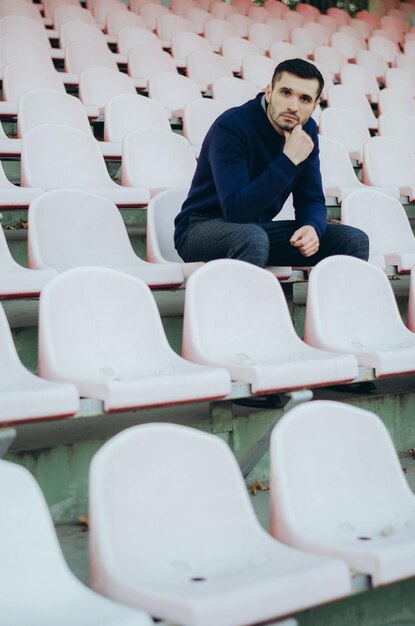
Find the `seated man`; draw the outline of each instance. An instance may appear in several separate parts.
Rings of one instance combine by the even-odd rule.
[[[185,262],[206,261],[221,258],[235,258],[263,267],[268,265],[283,266],[315,265],[319,260],[334,254],[345,254],[367,260],[369,251],[368,237],[363,231],[344,225],[327,224],[327,213],[321,179],[317,127],[311,116],[318,103],[324,83],[322,75],[314,65],[301,59],[292,59],[280,63],[276,68],[270,85],[254,99],[238,107],[232,108],[220,115],[210,128],[203,143],[196,170],[188,196],[175,220],[175,247]],[[272,221],[282,208],[291,192],[295,210],[295,221]]]

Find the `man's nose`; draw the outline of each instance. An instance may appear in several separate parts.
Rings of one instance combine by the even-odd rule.
[[[292,95],[291,96],[289,99],[288,105],[290,110],[293,111],[297,111],[298,109],[298,99],[296,96]]]

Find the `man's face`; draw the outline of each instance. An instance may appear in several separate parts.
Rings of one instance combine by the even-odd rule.
[[[303,126],[307,121],[313,112],[318,103],[317,95],[319,84],[317,79],[303,79],[286,72],[283,72],[280,77],[275,83],[273,88],[268,84],[265,93],[266,100],[268,104],[267,113],[268,118],[274,127],[280,134],[284,134],[283,130],[290,132],[295,126],[299,124]]]

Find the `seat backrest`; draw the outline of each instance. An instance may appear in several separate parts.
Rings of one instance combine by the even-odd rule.
[[[170,14],[159,15],[157,22],[157,32],[158,36],[162,41],[171,43],[172,36],[178,32],[187,32],[194,33],[194,27],[191,21],[178,15]]]
[[[18,137],[22,137],[27,131],[36,126],[49,123],[66,125],[88,133],[91,129],[87,115],[83,106],[79,99],[68,94],[59,92],[53,90],[39,89],[24,93],[18,101],[17,132]]]
[[[52,71],[55,71],[52,59],[48,50],[43,43],[33,40],[33,36],[28,40],[24,34],[0,37],[0,63],[2,68],[9,64],[17,62],[23,62],[34,63],[45,66]]]
[[[105,109],[104,124],[104,141],[121,142],[127,133],[140,128],[160,128],[167,131],[171,131],[170,125],[167,113],[164,107],[159,103],[147,97],[137,94],[124,93],[114,96],[107,101]]]
[[[379,96],[379,101],[378,105],[379,113],[383,114],[389,111],[403,112],[415,116],[415,105],[413,97],[407,93],[402,93],[391,89],[385,88],[380,91]]]
[[[378,79],[383,79],[388,68],[387,62],[383,56],[374,51],[366,50],[359,50],[356,56],[356,64],[364,67],[374,75]]]
[[[254,4],[248,9],[247,14],[247,16],[254,20],[254,22],[261,23],[261,22],[265,22],[267,18],[271,16],[270,12],[263,6],[257,6]]]
[[[394,64],[396,56],[399,52],[397,45],[393,42],[381,36],[370,36],[368,43],[368,50],[376,52],[384,58],[387,63],[391,65]]]
[[[242,59],[242,78],[247,81],[255,85],[259,89],[265,89],[267,85],[271,83],[272,78],[275,67],[275,63],[271,58],[256,54],[249,54]]]
[[[182,262],[181,258],[177,252],[174,245],[174,222],[175,218],[180,211],[184,201],[188,194],[188,189],[168,189],[158,194],[151,199],[147,208],[147,260],[154,263],[171,262]]]
[[[183,327],[183,355],[197,362],[213,362],[228,358],[233,362],[247,365],[275,358],[275,351],[296,341],[300,341],[294,329],[282,288],[273,275],[267,271],[242,261],[230,259],[221,259],[207,263],[189,278],[186,285],[185,308]]]
[[[158,102],[168,110],[173,111],[184,108],[185,105],[193,100],[202,99],[202,95],[197,83],[188,77],[175,73],[167,73],[161,72],[150,76],[148,84],[148,92],[150,98]]]
[[[270,448],[271,458],[271,532],[273,536],[292,544],[299,535],[316,537],[317,532],[329,542],[330,534],[342,530],[349,541],[356,527],[373,527],[373,519],[377,520],[378,528],[389,527],[392,519],[396,524],[403,522],[402,505],[406,500],[409,505],[413,498],[404,475],[390,436],[383,423],[375,414],[342,402],[326,401],[313,401],[296,407],[284,415],[272,432]],[[356,540],[356,550],[360,546]]]
[[[316,47],[317,47],[320,42],[316,34],[309,30],[303,27],[294,28],[291,32],[291,42],[299,47],[302,51],[302,52],[308,56],[312,56]]]
[[[109,200],[78,189],[58,189],[43,194],[30,203],[29,211],[30,227],[28,239],[28,253],[30,267],[39,269],[53,268],[60,271],[79,266],[92,265],[124,268],[135,263],[136,256],[133,250],[121,215],[115,204]]]
[[[337,187],[354,187],[360,184],[353,168],[348,152],[342,143],[325,136],[319,135],[320,157],[320,164],[323,186],[326,189]]]
[[[111,51],[94,42],[87,40],[74,41],[66,46],[65,51],[65,67],[68,72],[78,74],[87,68],[104,67],[118,71],[118,66]]]
[[[154,44],[148,45],[139,45],[132,48],[128,51],[128,72],[131,77],[135,77],[147,80],[154,74],[161,72],[167,72],[178,73],[172,56],[168,53]]]
[[[212,2],[210,6],[209,10],[213,17],[217,19],[225,19],[229,14],[237,12],[236,8],[230,4],[224,3],[219,0],[215,0],[217,1]]]
[[[68,4],[76,6],[81,6],[79,0],[45,0],[43,3],[44,16],[49,19],[52,19],[54,10],[58,6],[64,4],[68,5]]]
[[[278,32],[272,25],[264,23],[254,23],[250,27],[248,37],[250,42],[256,46],[260,50],[265,51],[269,50],[271,44],[276,41],[280,41],[280,37]]]
[[[0,34],[2,37],[11,36],[27,37],[30,42],[36,40],[44,45],[45,47],[50,48],[51,44],[46,30],[41,22],[37,22],[31,18],[21,15],[7,15],[0,19]]]
[[[342,84],[351,86],[354,89],[358,90],[366,96],[371,96],[374,101],[377,101],[379,90],[379,86],[376,77],[366,68],[360,65],[347,63],[341,68],[340,75]]]
[[[140,10],[140,15],[144,20],[149,30],[156,30],[157,20],[160,15],[170,13],[169,9],[161,4],[151,3],[147,3],[142,6]]]
[[[3,74],[3,87],[2,92],[3,100],[14,102],[18,102],[20,96],[29,91],[36,89],[51,89],[62,93],[66,93],[64,85],[58,74],[55,70],[42,65],[26,62],[15,62],[5,67]]]
[[[228,37],[222,41],[222,55],[227,59],[229,63],[235,71],[240,71],[243,58],[250,54],[259,54],[259,50],[253,42],[239,37]]]
[[[92,11],[95,19],[98,25],[104,27],[106,23],[106,18],[109,12],[114,9],[127,11],[127,8],[125,4],[119,0],[95,0],[92,6]]]
[[[344,146],[349,153],[358,152],[360,156],[358,161],[362,161],[364,143],[370,138],[370,134],[364,119],[353,112],[335,107],[328,107],[321,112],[319,128],[320,133],[324,136],[339,142]]]
[[[222,76],[233,76],[233,73],[226,59],[220,55],[206,50],[196,50],[189,53],[187,59],[187,75],[198,83],[201,84],[211,85],[216,79]]]
[[[386,186],[399,187],[415,185],[415,156],[411,148],[407,145],[389,137],[384,137],[376,136],[367,141],[364,147],[363,174],[363,180],[368,184],[378,186]]]
[[[387,88],[393,89],[400,93],[407,93],[414,98],[415,94],[415,80],[409,71],[403,69],[395,68],[389,68],[385,74],[385,84]]]
[[[147,46],[152,45],[161,49],[162,47],[162,43],[156,34],[144,27],[134,26],[126,26],[118,32],[118,51],[122,54],[128,54],[129,50],[137,46],[143,45]]]
[[[399,111],[390,111],[379,115],[379,136],[388,137],[399,141],[406,144],[415,152],[415,116]]]
[[[317,43],[315,47],[323,45],[328,46],[330,42],[331,31],[326,27],[316,22],[312,21],[304,24],[303,28],[313,33],[317,39]],[[306,6],[311,6],[310,4]]]
[[[194,33],[184,32],[180,32],[173,35],[171,48],[172,54],[174,59],[179,59],[186,63],[187,54],[195,50],[203,49],[211,51],[211,47],[208,41],[203,37]]]
[[[92,14],[92,12],[79,6],[75,6],[68,4],[63,4],[56,7],[53,12],[53,20],[55,29],[59,30],[64,23],[70,21],[81,22],[85,22],[96,26],[96,22]]]
[[[21,169],[21,185],[26,186],[39,187],[44,189],[71,188],[77,188],[82,189],[107,187],[113,184],[110,178],[100,149],[91,133],[87,133],[77,129],[57,124],[42,124],[26,132],[22,140]]]
[[[391,285],[384,271],[374,265],[353,257],[339,255],[326,258],[315,266],[309,277],[304,338],[307,343],[324,350],[360,354],[381,345],[386,350],[388,345],[396,346],[396,336],[400,337],[405,329],[397,305]]]
[[[408,305],[407,318],[408,328],[413,332],[415,332],[415,270],[412,268],[410,275],[409,295],[408,300]]]
[[[234,32],[235,36],[247,38],[249,31],[249,27],[253,24],[253,20],[245,15],[242,15],[238,13],[232,13],[226,17],[226,20],[234,26]]]
[[[167,188],[189,187],[196,167],[196,161],[189,142],[182,136],[165,130],[153,128],[143,128],[131,132],[124,138],[122,162],[122,183],[131,186],[146,186],[155,192]]]
[[[339,50],[349,59],[355,59],[357,53],[362,47],[362,46],[358,38],[351,34],[337,31],[331,35],[331,46]]]
[[[131,11],[127,11],[123,8],[117,8],[109,11],[106,16],[106,29],[108,34],[113,35],[118,35],[123,28],[130,27],[146,28],[146,25],[142,17]]]
[[[291,43],[283,41],[276,41],[270,45],[269,52],[270,57],[274,62],[278,63],[288,59],[297,58],[305,58],[306,55],[301,51],[298,47]]]
[[[228,106],[238,106],[255,97],[258,92],[258,88],[251,82],[231,76],[225,76],[215,80],[212,85],[212,95],[214,99]]]
[[[213,99],[202,98],[200,99],[191,101],[186,104],[183,117],[183,134],[188,140],[192,146],[201,146],[204,139],[209,129],[218,116],[228,109],[228,105],[222,103]]]
[[[331,72],[332,76],[339,74],[342,67],[347,61],[345,55],[340,51],[335,49],[328,45],[323,45],[316,47],[314,53],[314,57],[315,61],[324,66]]]
[[[335,85],[328,90],[328,102],[330,107],[332,106],[346,109],[362,116],[370,127],[377,125],[377,121],[369,102],[366,96],[349,85]]]
[[[81,41],[88,41],[103,48],[104,50],[109,51],[109,49],[104,36],[98,26],[87,22],[81,22],[70,21],[63,23],[60,29],[60,40],[61,48],[65,49],[68,44]]]
[[[23,0],[0,0],[0,19],[8,15],[20,15],[25,16],[38,22],[43,23],[41,14],[38,7],[30,2],[26,2]]]
[[[183,16],[187,19],[192,23],[194,29],[194,33],[197,33],[199,35],[203,34],[204,30],[204,25],[206,21],[212,18],[211,14],[203,9],[196,6],[190,6],[185,9]]]
[[[137,95],[136,89],[132,80],[129,76],[116,70],[102,67],[92,67],[81,72],[79,83],[79,97],[82,103],[104,107],[111,97],[123,94]]]

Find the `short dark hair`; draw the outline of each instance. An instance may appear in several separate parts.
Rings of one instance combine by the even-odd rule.
[[[324,80],[322,75],[315,65],[305,60],[299,58],[295,58],[283,61],[276,66],[272,79],[272,87],[274,87],[275,83],[281,76],[285,72],[304,79],[317,79],[319,86],[316,98],[320,96],[324,86]]]

